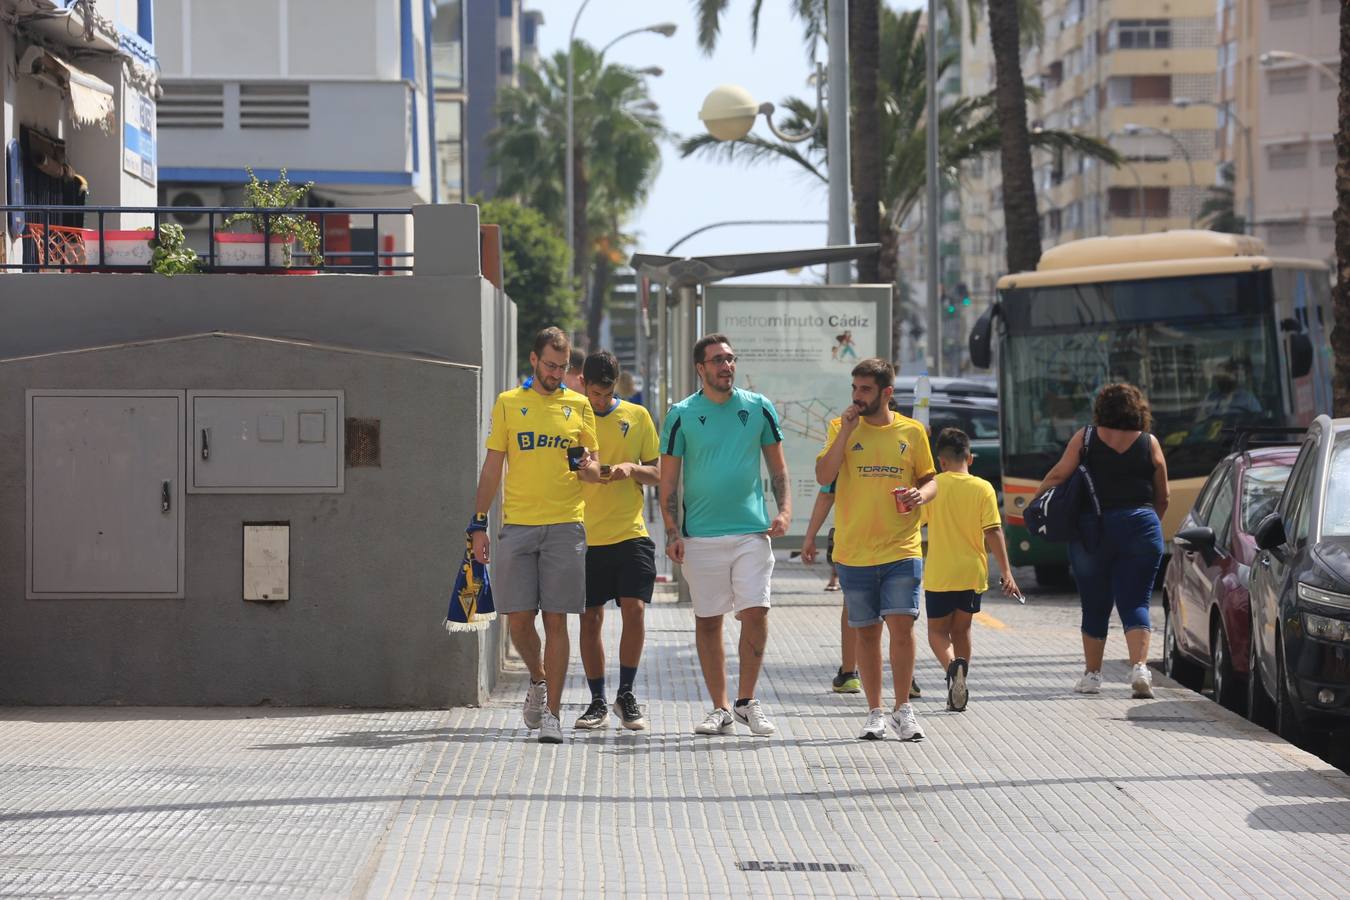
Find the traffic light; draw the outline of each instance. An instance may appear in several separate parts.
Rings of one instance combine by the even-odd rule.
[[[957,294],[960,299],[960,305],[964,307],[969,307],[971,303],[970,291],[966,283],[957,283]]]

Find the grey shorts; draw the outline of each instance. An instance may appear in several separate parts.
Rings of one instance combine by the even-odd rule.
[[[538,610],[553,613],[581,614],[585,611],[586,557],[586,538],[583,523],[564,523],[548,525],[504,525],[491,552],[491,576],[494,607],[500,614]]]

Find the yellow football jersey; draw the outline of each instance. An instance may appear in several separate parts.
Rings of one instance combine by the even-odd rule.
[[[503,513],[504,524],[543,525],[583,521],[583,503],[578,476],[569,468],[566,452],[569,447],[581,445],[593,450],[597,449],[595,418],[589,403],[581,393],[562,387],[548,395],[542,395],[531,387],[522,387],[501,393],[494,404],[486,448],[506,453]]]
[[[588,546],[603,546],[648,536],[643,513],[643,493],[641,484],[630,478],[610,484],[582,483],[582,494],[585,504],[585,525]],[[611,466],[624,462],[652,461],[659,458],[659,438],[648,411],[641,405],[620,401],[607,413],[596,417],[596,430],[601,449],[600,464]]]
[[[985,591],[988,586],[988,561],[984,538],[985,530],[1001,523],[995,491],[988,481],[967,473],[943,472],[937,476],[938,494],[934,501],[921,507],[924,523],[928,528],[928,551],[923,574],[924,589],[936,591]]]
[[[921,423],[894,412],[891,424],[879,427],[862,420],[850,436],[835,485],[835,562],[852,566],[872,566],[921,556],[920,515],[917,509],[907,514],[898,513],[892,492],[894,488],[915,486],[918,480],[935,472],[926,431]],[[840,419],[836,418],[829,423],[826,442],[818,458],[827,453],[839,434]]]

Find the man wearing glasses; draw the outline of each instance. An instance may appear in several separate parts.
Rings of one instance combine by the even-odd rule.
[[[487,516],[506,469],[503,523],[492,555],[495,608],[507,618],[510,637],[531,675],[523,711],[526,727],[540,730],[540,743],[561,743],[560,704],[569,657],[568,614],[581,615],[585,610],[585,569],[586,541],[580,481],[599,483],[595,416],[586,397],[561,384],[568,368],[570,341],[562,330],[550,326],[537,334],[530,358],[535,374],[530,384],[500,394],[494,404],[472,519],[468,527],[477,560],[489,564]],[[542,611],[545,639],[542,651],[534,619]]]
[[[756,734],[769,736],[775,732],[754,694],[765,651],[771,575],[775,564],[770,538],[786,534],[791,518],[791,501],[779,419],[773,404],[766,397],[734,387],[736,356],[725,335],[711,334],[698,339],[692,355],[703,389],[671,407],[665,419],[661,444],[660,501],[665,526],[667,556],[683,567],[695,611],[697,651],[714,709],[694,731],[706,735],[731,734],[737,721]],[[723,618],[733,612],[741,623],[739,688],[734,706],[728,701],[723,640]],[[761,453],[767,465],[778,514],[769,521],[760,473]],[[677,487],[683,472],[683,523]]]

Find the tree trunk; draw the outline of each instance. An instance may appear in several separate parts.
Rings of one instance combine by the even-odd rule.
[[[880,242],[880,196],[881,172],[879,84],[880,28],[879,0],[848,0],[848,37],[850,73],[853,106],[850,118],[852,188],[854,205],[855,241],[860,244]],[[864,283],[881,283],[878,256],[870,255],[857,260],[859,282]]]
[[[591,317],[590,298],[586,268],[590,258],[589,248],[590,240],[587,225],[588,220],[589,184],[586,178],[583,154],[578,147],[574,154],[574,206],[573,213],[574,245],[570,248],[572,255],[571,270],[576,290],[582,301],[582,314],[588,323]]]
[[[607,251],[595,253],[589,287],[586,294],[587,302],[586,316],[587,324],[587,352],[594,352],[600,348],[600,332],[605,306],[604,301],[608,288],[613,266]]]
[[[996,117],[1000,129],[1004,211],[1008,272],[1033,271],[1041,255],[1040,229],[1032,169],[1026,111],[1026,94],[1020,66],[1020,38],[1016,0],[988,0],[990,36],[995,62]]]
[[[1336,176],[1337,207],[1334,216],[1335,225],[1336,283],[1333,290],[1334,325],[1331,337],[1335,366],[1333,380],[1333,407],[1335,416],[1350,416],[1350,67],[1346,61],[1350,61],[1350,3],[1342,2],[1340,10],[1340,65],[1336,143],[1337,153]]]

